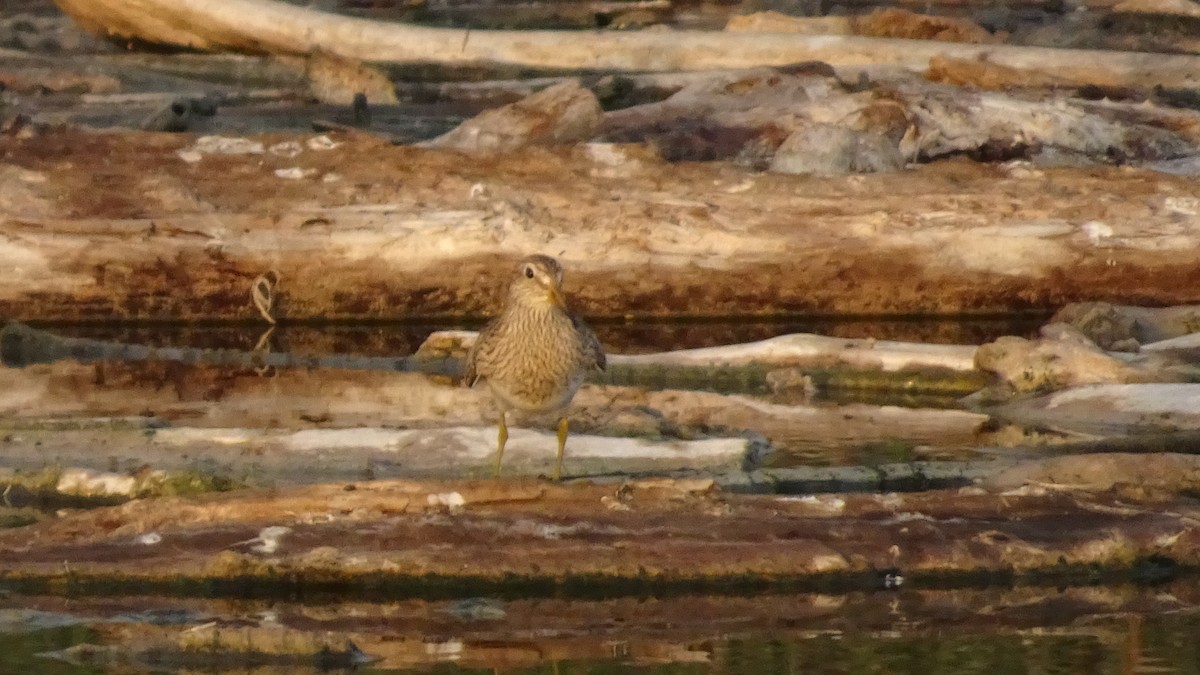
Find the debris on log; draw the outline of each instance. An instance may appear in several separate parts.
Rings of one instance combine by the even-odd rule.
[[[1164,341],[1184,337],[1197,332],[1200,327],[1200,306],[1146,307],[1127,305],[1117,305],[1105,302],[1070,303],[1057,311],[1050,321],[1070,324],[1098,345],[1107,350],[1135,352],[1144,347],[1152,350],[1170,348]]]
[[[575,82],[563,82],[531,95],[515,103],[485,112],[440,137],[418,144],[422,147],[461,151],[471,153],[503,153],[527,146],[566,144],[589,141],[602,126],[602,111],[595,95]]]
[[[377,68],[362,62],[317,50],[307,57],[305,72],[309,82],[309,89],[315,98],[325,103],[350,105],[356,95],[364,95],[368,101],[374,104],[398,104],[394,85],[387,75]]]
[[[786,33],[813,35],[847,34],[871,37],[931,40],[976,44],[999,44],[1001,40],[971,20],[920,14],[901,8],[878,8],[864,15],[844,17],[795,17],[772,11],[760,12],[730,17],[724,30],[735,32]]]
[[[1133,355],[1105,351],[1069,324],[1054,323],[1043,327],[1041,339],[1029,340],[1014,336],[1006,336],[978,348],[975,354],[976,367],[997,377],[1002,384],[1014,392],[1046,392],[1089,384],[1102,384],[1194,381],[1200,377],[1200,368],[1164,354],[1149,353]]]
[[[834,78],[762,68],[758,72],[725,74],[686,86],[665,100],[606,113],[606,140],[654,143],[668,160],[737,159],[746,162],[749,155],[777,170],[793,173],[837,174],[856,170],[864,172],[903,168],[906,159],[928,161],[964,153],[986,159],[1032,159],[1042,164],[1153,163],[1200,155],[1200,115],[1191,111],[1143,112],[1134,107],[1098,106],[1057,94],[1040,99],[995,92],[966,91],[956,87],[912,80],[853,91]]]
[[[974,60],[960,59],[938,56],[931,59],[924,76],[928,81],[963,87],[965,86],[994,91],[1008,90],[1020,87],[1029,88],[1061,88],[1074,85],[1071,81],[1058,77],[1048,75],[1034,69],[1017,69],[982,60]]]

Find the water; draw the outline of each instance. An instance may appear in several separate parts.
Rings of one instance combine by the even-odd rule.
[[[603,344],[610,352],[634,354],[745,343],[793,333],[810,333],[845,338],[869,338],[940,344],[983,344],[1006,334],[1032,338],[1047,317],[1043,314],[986,317],[836,318],[783,317],[776,320],[716,319],[680,321],[641,320],[634,322],[595,320],[591,322]],[[298,323],[279,325],[272,337],[277,350],[320,348],[320,353],[348,353],[378,356],[404,356],[412,353],[435,330],[477,329],[482,323],[381,321],[352,323]],[[65,336],[101,339],[140,344],[245,349],[252,348],[265,327],[259,324],[215,323],[38,323],[34,324]]]
[[[732,393],[750,394],[767,409],[760,413],[733,401],[725,415],[710,416],[702,423],[754,429],[769,439],[776,451],[771,463],[776,467],[850,465],[970,458],[980,441],[976,422],[949,415],[940,417],[937,411],[957,408],[959,392],[934,395],[897,390],[821,388],[813,397],[802,391],[770,392],[762,381],[751,388],[732,389]],[[970,319],[855,319],[787,318],[774,321],[738,321],[728,320],[649,322],[597,321],[596,329],[609,352],[632,354],[743,343],[789,334],[805,332],[851,338],[882,336],[892,340],[931,343],[981,344],[1003,335],[1032,335],[1043,317],[1014,316]],[[130,344],[248,351],[267,343],[271,352],[308,356],[353,355],[391,358],[413,354],[433,331],[475,327],[479,324],[383,322],[349,323],[302,323],[278,326],[263,342],[264,325],[223,323],[142,323],[43,324],[48,330],[66,336],[110,340]],[[175,389],[180,401],[162,400],[144,405],[157,412],[209,402],[237,409],[227,398],[254,391],[286,417],[289,403],[252,368],[235,369],[170,364],[163,366],[97,368],[98,405],[146,390]],[[669,388],[713,385],[710,381],[689,381]],[[329,370],[330,382],[346,374]],[[375,423],[389,423],[385,409]],[[254,424],[232,418],[226,424]],[[348,422],[330,419],[334,426]],[[120,413],[133,414],[135,406]]]
[[[436,606],[401,602],[389,605],[308,605],[230,601],[208,604],[204,613],[157,611],[133,613],[119,600],[84,600],[79,624],[38,628],[38,622],[55,623],[63,614],[39,611],[16,627],[3,621],[9,608],[0,612],[0,672],[72,674],[146,671],[139,663],[150,645],[161,672],[322,673],[311,652],[292,656],[211,655],[200,649],[174,655],[160,647],[205,621],[222,623],[230,633],[248,625],[289,627],[294,645],[317,633],[333,645],[350,638],[378,662],[355,669],[360,673],[520,674],[711,673],[742,675],[785,673],[956,675],[1013,675],[1029,673],[1156,674],[1200,672],[1200,611],[1194,607],[1165,612],[1101,611],[1086,602],[1089,595],[1124,597],[1128,605],[1162,605],[1161,594],[1149,589],[1095,589],[1047,590],[1041,598],[1024,598],[1032,606],[1006,605],[1003,591],[958,592],[938,592],[835,596],[764,596],[760,598],[645,598],[588,603],[557,603],[549,600],[510,604],[501,616],[451,616]],[[122,650],[86,665],[68,663],[41,655],[84,643]],[[673,604],[710,615],[672,618],[662,606]],[[779,615],[755,615],[746,608],[760,600]],[[1195,596],[1196,581],[1170,589],[1177,594]],[[619,615],[642,608],[648,619]],[[537,616],[542,604],[554,617]],[[326,669],[344,670],[327,660]],[[159,606],[169,600],[143,600]],[[45,606],[46,598],[30,601]]]

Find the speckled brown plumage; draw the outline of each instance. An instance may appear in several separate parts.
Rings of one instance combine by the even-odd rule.
[[[517,267],[517,275],[510,286],[507,300],[500,314],[484,327],[467,356],[463,379],[466,386],[473,386],[480,378],[486,381],[500,409],[498,443],[495,470],[498,475],[507,435],[506,413],[511,410],[545,413],[555,412],[560,415],[558,438],[559,442],[555,478],[559,479],[567,431],[566,409],[591,368],[605,369],[605,354],[596,336],[586,324],[567,310],[561,291],[563,269],[555,259],[542,255],[534,255],[522,260]]]

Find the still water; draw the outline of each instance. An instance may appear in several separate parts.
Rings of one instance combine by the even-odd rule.
[[[737,344],[797,333],[813,333],[832,337],[874,339],[941,344],[983,344],[1005,335],[1032,337],[1048,317],[1042,313],[982,317],[865,317],[857,318],[783,317],[770,321],[713,319],[677,321],[591,321],[605,348],[612,353],[633,354]],[[309,353],[402,356],[412,354],[431,333],[438,330],[478,329],[479,324],[382,321],[349,323],[316,322],[281,324],[271,335],[276,351],[302,350]],[[35,324],[60,335],[159,346],[185,346],[213,349],[252,349],[265,327],[238,323],[201,323],[153,322],[53,323]]]
[[[475,674],[658,673],[664,674],[717,673],[734,675],[821,673],[837,674],[998,675],[1036,673],[1151,674],[1200,672],[1200,608],[1182,606],[1180,597],[1195,598],[1200,582],[1195,579],[1161,588],[1082,588],[1019,592],[975,591],[881,592],[853,598],[830,596],[779,596],[586,602],[552,601],[502,602],[469,600],[495,609],[496,614],[448,614],[431,603],[312,605],[231,601],[201,605],[183,599],[178,610],[163,609],[168,599],[52,601],[7,596],[0,605],[0,672],[61,674],[151,672],[315,673],[319,672]],[[264,654],[205,653],[203,648],[174,653],[160,648],[179,635],[220,625],[229,633],[247,629],[295,631],[285,644],[303,645],[315,635],[333,646],[351,641],[376,661],[352,667],[300,647],[300,655]],[[116,651],[85,663],[65,663],[62,651],[80,644],[101,645]],[[627,625],[614,625],[614,615],[632,609]],[[45,606],[56,603],[57,611],[20,608],[21,604]],[[158,609],[133,611],[139,602]]]

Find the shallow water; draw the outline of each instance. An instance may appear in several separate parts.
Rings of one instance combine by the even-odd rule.
[[[776,451],[771,466],[808,466],[873,465],[924,460],[953,460],[971,456],[981,441],[970,424],[910,418],[887,408],[946,410],[957,408],[960,393],[926,394],[891,389],[821,388],[813,395],[800,390],[771,392],[760,376],[753,386],[726,390],[710,381],[677,383],[666,388],[694,387],[747,395],[778,412],[757,418],[768,427],[756,428],[769,439]],[[963,319],[895,318],[828,319],[795,317],[773,321],[722,320],[655,322],[596,322],[596,329],[609,352],[632,354],[743,343],[796,333],[931,343],[982,344],[1003,335],[1033,335],[1043,318],[1037,315]],[[413,354],[433,331],[478,327],[478,323],[441,323],[374,322],[370,323],[301,323],[280,325],[269,333],[269,351],[300,356],[352,355],[393,358]],[[185,347],[247,351],[261,347],[265,326],[251,323],[163,323],[40,324],[48,330],[61,335],[160,347]],[[204,389],[204,383],[227,379],[232,383],[242,378],[259,379],[247,370],[177,367],[167,376],[154,370],[149,375],[155,387],[169,386],[195,399],[197,387],[204,390],[205,401],[222,402],[220,389]],[[136,373],[112,376],[126,384]],[[791,409],[810,411],[791,417]],[[645,382],[652,389],[661,387]]]
[[[788,673],[956,675],[973,674],[1001,675],[1030,673],[1155,674],[1200,672],[1200,614],[1193,608],[1147,615],[1136,612],[1077,613],[1080,594],[1064,595],[1057,603],[1052,591],[1025,620],[1004,616],[1020,609],[993,604],[979,610],[996,614],[994,626],[981,616],[965,614],[957,626],[953,614],[972,611],[970,606],[937,606],[937,599],[925,598],[933,606],[914,612],[911,596],[884,593],[850,602],[863,604],[861,623],[852,611],[831,611],[825,619],[796,618],[811,607],[809,597],[797,596],[797,616],[781,616],[762,625],[745,625],[735,615],[715,615],[707,628],[694,627],[704,619],[694,616],[690,630],[673,631],[668,623],[635,625],[630,631],[615,625],[583,634],[570,628],[530,630],[525,626],[535,619],[510,613],[499,620],[461,618],[466,627],[439,618],[415,628],[396,618],[358,629],[368,653],[393,622],[392,642],[411,643],[405,657],[356,668],[358,673],[557,673],[722,673],[733,675]],[[20,627],[4,620],[16,615],[11,598],[0,612],[0,672],[62,674],[147,672],[129,657],[107,665],[68,664],[44,654],[84,643],[121,645],[124,633],[112,625],[134,626],[148,618],[171,631],[185,631],[210,617],[188,611],[106,612],[91,601],[78,625],[40,626],[66,620],[67,614],[32,612]],[[307,611],[310,632],[316,617],[349,623],[365,612],[387,616],[388,606],[326,606],[301,610],[289,603],[229,602],[220,623],[254,625],[275,622],[298,625],[297,617]],[[254,666],[230,656],[160,655],[156,673],[213,672],[303,673],[324,672],[309,656],[294,657],[292,663]],[[891,621],[870,610],[894,605]],[[835,606],[844,599],[826,595],[824,603]],[[641,599],[652,613],[657,599]],[[1138,595],[1148,598],[1155,592],[1143,588]]]
[[[836,318],[785,317],[768,321],[742,319],[671,321],[640,320],[633,322],[598,320],[591,322],[606,349],[616,353],[635,354],[751,342],[794,333],[813,333],[827,336],[947,344],[983,344],[1004,335],[1034,336],[1047,317],[1040,314],[986,317]],[[401,356],[413,353],[434,330],[477,329],[482,323],[381,321],[365,323],[284,323],[275,330],[272,340],[277,350],[285,351],[294,346],[320,344],[331,352],[379,356]],[[32,324],[65,336],[93,338],[140,344],[187,346],[203,348],[251,348],[267,326],[261,324],[144,322],[136,323],[47,323]]]

